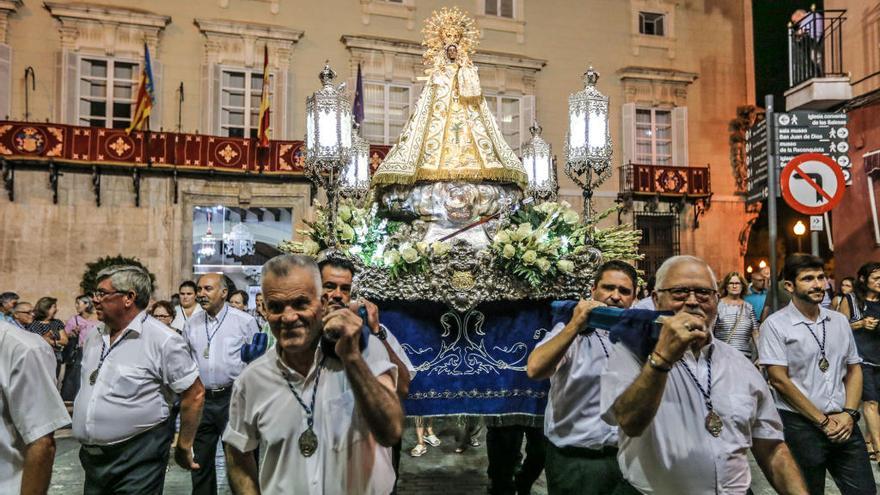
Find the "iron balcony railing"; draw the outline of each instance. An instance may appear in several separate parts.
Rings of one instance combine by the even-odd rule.
[[[620,193],[624,196],[657,196],[661,198],[705,198],[711,196],[711,177],[709,167],[700,167],[642,164],[629,163],[620,168]]]
[[[842,27],[845,20],[846,10],[814,10],[808,11],[799,10],[794,13],[788,29],[789,86],[794,87],[808,79],[844,75],[842,51]]]

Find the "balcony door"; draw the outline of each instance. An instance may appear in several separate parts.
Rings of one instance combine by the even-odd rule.
[[[654,275],[659,267],[667,258],[679,254],[679,234],[677,216],[673,214],[661,213],[645,213],[636,215],[636,228],[642,231],[642,236],[639,246],[639,252],[644,254],[644,258],[638,262],[640,269],[644,271],[646,277]]]

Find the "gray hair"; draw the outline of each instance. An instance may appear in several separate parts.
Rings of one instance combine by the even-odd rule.
[[[99,283],[108,278],[109,278],[114,289],[121,292],[135,292],[135,304],[137,308],[144,309],[148,307],[153,288],[152,281],[148,272],[144,269],[135,265],[114,265],[103,269],[97,274],[96,283]]]
[[[684,263],[691,263],[701,265],[705,267],[709,274],[711,279],[713,288],[717,290],[718,288],[716,276],[710,266],[702,259],[698,257],[690,255],[677,255],[669,258],[664,261],[655,273],[655,288],[666,288],[664,284],[667,275],[670,269],[679,264]]]
[[[314,278],[316,295],[320,298],[322,283],[321,274],[317,264],[313,258],[308,256],[295,254],[282,254],[274,257],[264,264],[261,271],[262,285],[261,290],[265,293],[265,282],[268,274],[274,277],[286,277],[292,269],[302,269],[311,272]]]
[[[205,273],[200,275],[198,279],[200,281],[201,278],[207,275],[218,275],[219,283],[219,288],[229,290],[228,282],[225,275],[221,272],[211,272]]]
[[[95,311],[94,303],[91,296],[83,294],[78,296],[75,300],[77,302],[81,302],[87,305],[86,312],[91,313]]]

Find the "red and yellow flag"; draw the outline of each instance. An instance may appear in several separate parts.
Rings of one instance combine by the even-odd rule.
[[[268,66],[268,45],[264,46],[264,57],[263,80],[261,100],[259,115],[259,129],[258,133],[259,147],[268,147],[270,143],[270,105],[269,101],[270,85],[270,78]]]
[[[134,130],[141,130],[144,123],[148,121],[155,100],[154,87],[154,81],[151,67],[150,52],[145,42],[144,45],[145,60],[140,80],[139,88],[130,126],[125,130],[128,135]]]

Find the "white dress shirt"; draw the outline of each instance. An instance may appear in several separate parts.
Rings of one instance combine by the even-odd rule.
[[[651,296],[648,296],[638,301],[632,305],[632,309],[639,309],[650,310],[655,311],[655,305]]]
[[[70,419],[55,385],[55,374],[56,362],[54,352],[49,344],[38,335],[24,331],[0,320],[0,425],[0,493],[14,495],[20,493],[21,478],[24,460],[23,456],[26,445],[70,423]]]
[[[103,323],[89,334],[83,352],[80,390],[74,402],[73,421],[73,433],[75,438],[85,445],[110,445],[124,441],[151,428],[167,419],[174,396],[188,389],[198,377],[198,370],[182,337],[142,310],[119,335],[111,349],[108,330]],[[89,378],[100,362],[103,343],[105,357],[94,386]]]
[[[778,365],[788,367],[788,375],[796,387],[818,408],[824,413],[841,412],[845,404],[846,394],[843,380],[847,373],[847,365],[861,363],[847,318],[840,313],[820,307],[818,320],[814,322],[802,314],[792,302],[786,307],[774,313],[761,325],[758,343],[759,363],[763,365]],[[823,326],[825,330],[824,346],[829,368],[824,373],[818,368],[822,354],[818,343],[823,341]],[[774,391],[777,408],[797,413],[795,409],[787,403],[783,397]]]
[[[208,390],[229,387],[247,365],[241,359],[241,347],[252,342],[254,335],[260,331],[256,321],[252,316],[225,303],[215,318],[205,311],[187,321],[184,327],[183,334],[191,350],[193,359],[197,362],[203,384]],[[208,346],[210,336],[210,351],[206,359],[205,350]]]
[[[170,325],[171,327],[180,332],[183,332],[184,326],[186,322],[190,319],[198,317],[198,315],[204,311],[199,304],[195,304],[195,306],[191,315],[187,317],[183,307],[178,304],[175,308],[175,317]]]
[[[750,488],[751,476],[747,454],[754,438],[783,441],[782,424],[766,382],[751,362],[730,345],[716,340],[701,349],[699,361],[689,349],[669,373],[659,408],[653,420],[639,437],[630,437],[621,429],[618,460],[624,478],[640,492],[648,494],[744,494]],[[619,343],[613,346],[608,366],[601,380],[601,408],[604,420],[616,425],[611,409],[616,399],[633,383],[642,370],[642,363],[625,347]],[[712,348],[711,371],[712,379],[711,396],[713,407],[722,420],[723,428],[719,437],[713,437],[704,426],[708,411],[702,394],[683,366],[686,362],[705,391],[708,380],[707,354]]]
[[[311,405],[317,367],[324,356],[319,345],[315,355],[315,362],[305,377],[285,365],[280,359],[277,351],[267,353],[252,363],[235,382],[230,403],[229,418],[222,440],[243,452],[249,452],[258,447],[265,456],[260,463],[259,481],[262,494],[335,494],[385,495],[391,492],[395,479],[390,450],[377,443],[355,401],[351,385],[339,360],[326,358],[318,380],[313,429],[318,439],[317,451],[310,457],[304,457],[299,448],[299,437],[307,428],[307,415],[289,388],[289,382],[307,405]],[[363,352],[364,359],[375,377],[389,372],[396,384],[397,371],[384,347],[376,337],[371,336],[367,347]]]
[[[608,361],[605,351],[610,352],[612,345],[608,339],[608,332],[604,330],[596,330],[587,335],[578,335],[567,349],[550,379],[551,385],[544,418],[544,432],[549,441],[558,447],[577,447],[598,450],[608,446],[617,446],[618,440],[617,427],[611,426],[600,418],[600,379]],[[558,335],[566,325],[560,322],[537,344],[536,349]]]

